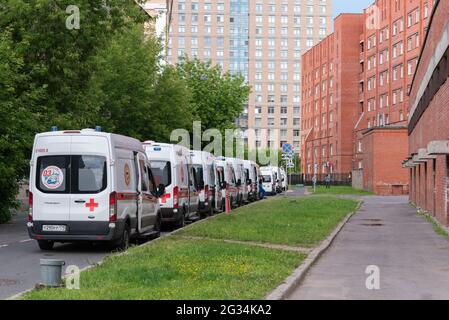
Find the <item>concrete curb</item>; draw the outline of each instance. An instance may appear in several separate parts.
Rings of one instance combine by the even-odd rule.
[[[350,213],[345,217],[328,237],[319,246],[312,250],[303,263],[280,285],[266,297],[266,300],[284,300],[293,293],[295,289],[299,286],[305,277],[307,273],[314,264],[321,256],[330,246],[338,234],[349,220],[354,215],[358,212],[362,205],[363,201],[359,200],[358,204],[354,211]]]

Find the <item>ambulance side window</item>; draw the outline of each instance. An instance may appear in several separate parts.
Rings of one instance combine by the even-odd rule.
[[[149,188],[150,192],[154,195],[156,194],[156,186],[154,181],[154,177],[151,169],[147,165],[147,169],[149,181]]]
[[[143,192],[147,192],[148,190],[148,174],[146,166],[144,161],[143,160],[139,160],[139,163],[141,175],[141,191]]]

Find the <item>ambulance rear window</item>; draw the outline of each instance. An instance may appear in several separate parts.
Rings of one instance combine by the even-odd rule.
[[[151,161],[150,164],[155,182],[156,185],[163,184],[164,186],[168,186],[172,183],[171,180],[171,163],[166,161]]]
[[[263,175],[262,178],[263,178],[263,182],[271,182],[271,176],[269,175]]]
[[[44,156],[38,158],[37,165],[36,187],[41,191],[47,193],[70,193],[70,174],[68,174],[70,166],[70,156]]]
[[[36,185],[37,189],[44,193],[81,194],[89,194],[98,193],[106,189],[107,185],[107,171],[106,158],[102,156],[71,155],[73,156],[47,156],[39,157],[37,161],[36,180]]]

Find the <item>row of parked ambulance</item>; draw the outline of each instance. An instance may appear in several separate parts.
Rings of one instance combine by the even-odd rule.
[[[259,200],[259,181],[267,194],[275,195],[287,189],[286,173],[278,167],[261,167],[251,161],[232,158],[216,157],[204,151],[192,151],[182,146],[148,141],[143,143],[133,138],[103,132],[98,128],[92,129],[61,131],[54,130],[36,135],[31,159],[29,200],[30,208],[27,226],[30,237],[37,240],[41,250],[51,250],[56,242],[73,242],[77,241],[100,242],[109,241],[121,249],[128,248],[131,238],[159,237],[161,226],[168,224],[177,227],[183,227],[187,220],[193,221],[225,210],[227,196],[232,208]]]

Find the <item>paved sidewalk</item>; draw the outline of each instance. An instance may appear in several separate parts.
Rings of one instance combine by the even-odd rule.
[[[311,269],[302,283],[289,298],[297,300],[316,299],[449,299],[449,241],[445,238],[436,234],[431,225],[423,218],[416,215],[416,211],[410,207],[406,197],[387,197],[373,196],[363,198],[365,202],[360,211],[346,224],[329,249],[317,262]],[[380,269],[380,290],[366,290],[365,282],[368,276],[365,272],[368,265],[377,265]]]

